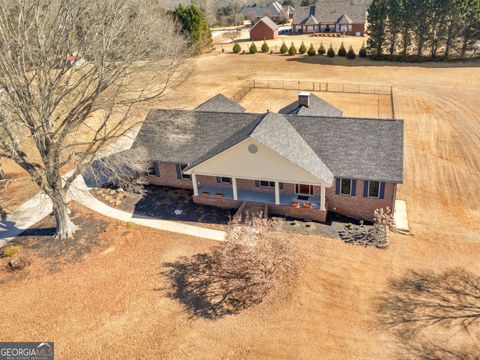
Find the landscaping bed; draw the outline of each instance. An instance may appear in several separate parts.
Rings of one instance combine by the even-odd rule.
[[[145,187],[145,194],[139,194],[127,192],[122,189],[114,188],[96,188],[91,191],[94,196],[101,201],[111,206],[130,213],[149,216],[165,220],[173,220],[218,230],[224,230],[231,218],[235,214],[235,210],[227,210],[214,207],[196,204],[192,200],[192,190],[171,188],[171,187],[149,185]]]

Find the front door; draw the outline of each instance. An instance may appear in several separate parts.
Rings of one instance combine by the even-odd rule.
[[[313,193],[313,188],[311,185],[301,184],[297,184],[296,186],[296,190],[297,194],[304,195],[312,195]]]

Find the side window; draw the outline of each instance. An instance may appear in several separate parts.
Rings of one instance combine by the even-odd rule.
[[[351,195],[352,193],[352,180],[350,179],[340,179],[340,194],[343,195]]]
[[[191,179],[191,175],[185,174],[183,173],[184,169],[188,166],[186,164],[182,164],[180,168],[181,168],[181,173],[182,179],[186,179],[189,180]]]
[[[369,181],[368,188],[368,197],[377,198],[381,197],[380,196],[380,182],[376,181]]]

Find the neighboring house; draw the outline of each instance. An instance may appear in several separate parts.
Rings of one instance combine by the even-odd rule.
[[[371,0],[360,1],[356,3],[350,0],[340,0],[336,1],[330,0],[318,0],[315,5],[297,8],[294,15],[292,23],[292,32],[309,33],[321,32],[342,33],[349,35],[363,36],[365,32],[366,26],[367,11],[370,5]]]
[[[266,40],[270,40],[274,39],[278,37],[278,33],[279,25],[275,24],[270,18],[264,17],[257,22],[256,22],[254,26],[250,29],[250,39],[253,41]]]
[[[316,114],[330,113],[335,108],[312,95],[306,100],[307,93],[300,93],[300,107],[308,109],[312,104],[315,111],[307,115],[300,115],[303,111],[296,112],[294,104],[290,106],[297,115],[281,114],[268,112],[263,114],[247,113],[230,99],[227,103],[223,96],[216,96],[195,110],[154,110],[150,111],[132,147],[148,148],[152,163],[152,169],[148,177],[149,183],[193,190],[193,202],[226,208],[239,208],[243,202],[261,203],[269,208],[267,212],[280,215],[325,222],[328,210],[359,219],[372,220],[375,209],[390,207],[393,211],[397,185],[403,181],[403,121],[321,116]]]
[[[294,11],[293,7],[287,5],[283,5],[278,2],[273,2],[267,6],[261,6],[254,4],[253,6],[242,8],[241,13],[245,18],[250,20],[255,23],[264,17],[268,17],[269,18],[276,23],[279,23],[289,19],[293,18]]]

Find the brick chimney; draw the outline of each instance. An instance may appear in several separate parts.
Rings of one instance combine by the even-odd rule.
[[[308,108],[310,104],[310,99],[311,93],[309,92],[303,91],[298,93],[298,102],[299,106],[304,106]]]

